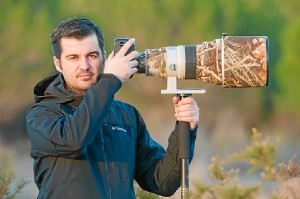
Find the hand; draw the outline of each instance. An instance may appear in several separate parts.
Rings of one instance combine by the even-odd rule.
[[[113,51],[107,59],[105,65],[104,69],[104,73],[109,73],[114,75],[120,79],[122,83],[129,79],[133,74],[137,72],[137,70],[136,66],[138,65],[138,61],[133,59],[135,59],[140,54],[136,51],[133,51],[127,55],[125,56],[126,53],[129,49],[134,43],[136,39],[130,39],[130,40],[126,42],[116,55],[115,56]]]
[[[181,100],[179,100],[179,98],[175,96],[173,98],[173,102],[175,110],[175,116],[178,121],[184,121],[190,123],[190,129],[193,130],[197,126],[199,121],[199,117],[200,113],[199,112],[199,108],[193,98],[189,97],[184,98]]]

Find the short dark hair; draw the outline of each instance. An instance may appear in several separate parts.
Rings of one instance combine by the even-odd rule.
[[[51,35],[52,49],[54,56],[55,56],[60,59],[62,51],[61,46],[61,39],[64,38],[69,38],[73,37],[77,39],[82,39],[95,33],[97,37],[99,46],[101,50],[103,55],[104,55],[105,49],[104,38],[102,30],[92,21],[88,19],[84,18],[71,18],[61,22],[55,29]]]

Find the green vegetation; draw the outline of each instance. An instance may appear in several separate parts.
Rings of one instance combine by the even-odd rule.
[[[226,32],[230,35],[265,35],[269,37],[269,76],[270,80],[268,88],[254,89],[224,89],[218,86],[205,84],[199,81],[186,81],[186,87],[204,87],[207,91],[206,95],[194,96],[201,110],[199,133],[204,132],[218,140],[213,147],[226,148],[226,144],[237,148],[245,139],[242,132],[252,126],[289,137],[291,145],[298,145],[300,124],[299,81],[300,68],[298,62],[300,47],[298,40],[300,33],[300,0],[213,0],[163,0],[141,1],[127,0],[76,0],[62,1],[56,0],[48,1],[26,0],[2,0],[0,8],[0,67],[1,71],[0,86],[0,141],[24,139],[26,132],[24,125],[24,111],[33,100],[32,91],[35,84],[43,78],[56,72],[52,60],[50,41],[50,33],[61,20],[71,17],[89,17],[101,26],[105,34],[107,55],[112,51],[114,37],[136,37],[138,52],[151,48],[159,48],[164,46],[197,44],[221,37],[221,33]],[[253,138],[253,143],[241,151],[228,156],[223,160],[217,156],[213,157],[209,168],[215,185],[195,183],[196,191],[190,195],[195,198],[216,198],[222,195],[234,198],[249,198],[263,190],[263,183],[273,180],[278,184],[277,194],[286,192],[287,188],[299,183],[299,164],[294,157],[287,163],[277,164],[276,144],[272,144],[270,139],[262,140],[258,132]],[[172,128],[174,120],[172,112],[171,97],[160,94],[160,90],[166,88],[166,81],[155,78],[146,78],[142,75],[136,75],[124,85],[115,98],[131,103],[139,109],[147,122],[149,130],[156,139]],[[230,164],[240,161],[250,164],[249,175],[259,175],[263,180],[262,184],[241,187],[237,178],[240,174],[239,169],[226,169]],[[0,191],[4,190],[8,197],[15,196],[6,189],[14,179],[11,165],[1,165],[0,176]],[[144,196],[142,192],[137,191],[138,198],[156,198],[152,195]],[[234,146],[228,136],[229,130],[237,140]],[[15,194],[19,192],[17,186]]]
[[[3,199],[12,199],[16,198],[16,195],[21,193],[22,190],[25,185],[29,183],[28,181],[22,180],[18,182],[15,188],[11,187],[11,185],[13,182],[15,177],[13,172],[11,163],[9,160],[5,159],[1,159],[0,166],[0,198]]]
[[[223,161],[217,156],[212,157],[211,162],[208,168],[210,174],[213,181],[212,185],[201,182],[194,182],[195,188],[190,194],[190,199],[256,199],[260,198],[260,190],[263,188],[264,184],[270,181],[274,182],[277,186],[275,190],[269,194],[267,198],[272,199],[282,198],[293,199],[298,199],[300,195],[299,187],[300,183],[300,161],[297,161],[295,157],[292,157],[288,163],[280,162],[275,163],[278,151],[277,148],[279,140],[278,139],[272,140],[268,137],[264,136],[256,129],[252,129],[253,133],[252,138],[252,143],[237,152],[230,154]],[[247,173],[249,175],[259,175],[261,179],[261,183],[253,185],[242,186],[238,175],[241,169],[237,168],[226,169],[224,168],[232,167],[232,163],[236,163],[238,162],[243,162],[250,166]],[[157,199],[161,197],[145,192],[138,188],[137,187],[138,198],[149,199]]]
[[[237,152],[230,154],[222,160],[217,156],[213,156],[211,160],[211,164],[207,167],[213,181],[213,184],[208,184],[201,182],[194,182],[194,190],[191,191],[190,196],[191,199],[255,199],[259,198],[259,192],[263,187],[266,182],[273,181],[278,187],[267,197],[270,199],[285,198],[292,199],[296,199],[300,197],[299,184],[300,186],[300,161],[297,161],[295,156],[291,158],[288,163],[280,162],[278,163],[276,159],[278,151],[279,138],[271,139],[253,128],[252,131],[252,142]],[[14,179],[14,175],[12,168],[11,161],[2,159],[0,166],[0,199],[14,199],[18,193],[19,195],[22,189],[28,182],[21,180],[13,190],[11,186]],[[259,175],[261,179],[261,183],[253,185],[241,186],[238,175],[241,169],[237,168],[225,169],[225,168],[232,167],[232,163],[236,163],[238,162],[243,162],[249,166],[247,174],[250,175]],[[154,194],[144,191],[135,184],[136,196],[139,199],[155,199],[164,198]]]
[[[259,115],[264,116],[272,114],[276,111],[291,111],[300,116],[300,107],[298,101],[296,81],[300,72],[297,66],[298,51],[297,38],[300,30],[298,10],[300,3],[294,0],[280,1],[267,0],[243,1],[239,0],[227,1],[222,0],[206,1],[155,0],[151,1],[115,0],[91,1],[87,2],[82,0],[70,1],[38,1],[32,0],[18,1],[2,0],[0,10],[0,51],[1,55],[0,66],[2,73],[0,81],[0,106],[6,114],[1,114],[0,121],[7,121],[13,117],[26,105],[32,101],[32,88],[37,81],[46,76],[55,72],[52,62],[52,56],[50,44],[50,34],[59,21],[69,17],[88,17],[94,20],[101,26],[105,33],[106,43],[108,54],[113,49],[113,39],[117,37],[135,37],[137,41],[137,50],[142,51],[148,48],[158,48],[164,46],[187,44],[195,44],[220,38],[222,32],[226,32],[230,35],[265,35],[269,37],[270,43],[270,87],[265,92],[257,91],[260,99],[258,102],[253,101],[250,103],[257,103],[256,107],[261,107]],[[131,82],[119,93],[121,98],[139,103],[143,106],[153,99],[153,95],[160,96],[159,90],[150,88],[162,88],[165,82],[149,80],[150,84],[149,89],[141,89],[137,85],[143,85],[144,78],[137,78]],[[143,102],[135,101],[133,96],[137,93],[143,97]],[[13,106],[7,106],[11,100],[15,102]],[[238,91],[243,95],[247,91]],[[125,95],[132,92],[133,95]]]

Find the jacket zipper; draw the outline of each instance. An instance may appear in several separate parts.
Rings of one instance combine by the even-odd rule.
[[[108,169],[109,169],[107,161],[107,156],[105,151],[104,140],[103,129],[101,132],[102,143],[102,147],[104,155],[104,159],[105,171],[105,178],[107,186],[109,197],[109,199],[112,199],[111,187],[110,186],[108,176],[109,172]],[[105,128],[107,128],[107,124],[105,122],[104,124]]]

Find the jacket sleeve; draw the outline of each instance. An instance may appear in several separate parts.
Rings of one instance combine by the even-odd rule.
[[[32,155],[37,156],[58,155],[70,158],[75,158],[79,156],[79,152],[90,143],[92,142],[97,132],[99,132],[103,124],[104,119],[110,108],[114,98],[114,95],[122,85],[120,81],[115,76],[107,74],[103,74],[99,79],[98,82],[94,85],[85,93],[84,98],[73,114],[66,115],[61,112],[58,104],[50,106],[46,103],[38,103],[29,108],[26,114],[26,122],[28,134],[32,143]]]
[[[170,196],[174,194],[179,187],[181,178],[180,173],[180,161],[178,157],[178,153],[179,149],[178,144],[178,122],[176,122],[175,128],[169,137],[168,142],[168,146],[165,152],[162,146],[157,143],[151,138],[144,122],[140,115],[138,114],[140,124],[138,127],[138,135],[136,159],[136,172],[135,179],[142,189],[164,196]],[[191,156],[190,161],[193,158],[195,142],[196,138],[197,128],[193,129],[195,130],[190,131],[190,146]]]

